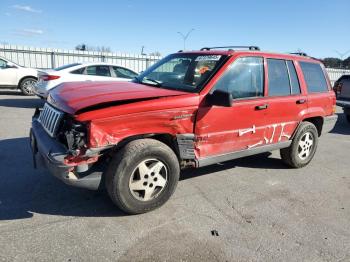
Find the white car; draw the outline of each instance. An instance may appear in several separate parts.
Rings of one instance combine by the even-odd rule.
[[[38,72],[36,69],[23,67],[12,62],[4,58],[0,58],[0,88],[11,88],[20,89],[24,95],[33,95],[33,89],[37,81],[37,76]]]
[[[51,70],[39,71],[38,76],[39,80],[34,89],[35,94],[42,98],[47,98],[49,91],[53,88],[62,83],[66,82],[89,81],[129,81],[138,75],[137,73],[127,68],[116,65],[105,63],[98,62],[100,63],[80,63],[70,64],[60,67]]]

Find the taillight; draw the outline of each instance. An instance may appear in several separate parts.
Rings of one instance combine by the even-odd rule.
[[[39,77],[44,81],[48,81],[53,80],[60,78],[60,76],[54,75],[43,75]]]

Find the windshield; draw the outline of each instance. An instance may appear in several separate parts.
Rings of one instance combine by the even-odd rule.
[[[191,92],[199,92],[202,86],[214,73],[223,63],[223,62],[227,56],[221,55],[211,55],[178,53],[167,56],[148,69],[133,81],[140,83],[172,89]]]
[[[79,63],[72,63],[74,64],[70,64],[55,68],[54,69],[55,71],[59,71],[72,67],[79,65],[82,65]]]

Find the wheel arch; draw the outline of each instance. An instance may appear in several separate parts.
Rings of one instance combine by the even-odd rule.
[[[311,117],[303,119],[303,122],[309,122],[313,124],[313,126],[314,124],[317,130],[319,138],[320,137],[322,133],[323,124],[324,122],[324,118],[320,116],[313,116],[315,117]]]
[[[123,138],[122,140],[118,142],[114,148],[114,150],[116,150],[135,140],[148,138],[157,140],[165,144],[171,148],[174,152],[178,158],[179,162],[180,161],[180,157],[179,148],[178,144],[176,140],[176,137],[171,134],[167,133],[150,133],[148,134],[134,135],[127,137]]]
[[[21,83],[26,79],[31,78],[37,80],[38,80],[38,77],[37,77],[30,75],[25,75],[27,76],[23,76],[22,79],[21,77],[18,83],[18,89],[20,89]]]

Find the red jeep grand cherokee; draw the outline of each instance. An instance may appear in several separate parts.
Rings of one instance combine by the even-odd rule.
[[[30,139],[36,163],[40,158],[54,175],[70,185],[96,190],[104,183],[113,202],[126,213],[135,214],[150,211],[164,204],[174,192],[179,178],[180,169],[187,167],[200,167],[241,157],[279,149],[283,161],[291,167],[299,168],[308,164],[314,156],[320,135],[330,131],[334,126],[337,119],[335,112],[335,96],[323,66],[319,61],[301,54],[288,55],[262,52],[256,47],[239,48],[229,47],[223,51],[218,48],[204,48],[199,51],[181,52],[169,55],[148,69],[132,82],[108,83],[68,83],[60,85],[52,91],[43,109],[37,109],[33,118]]]

